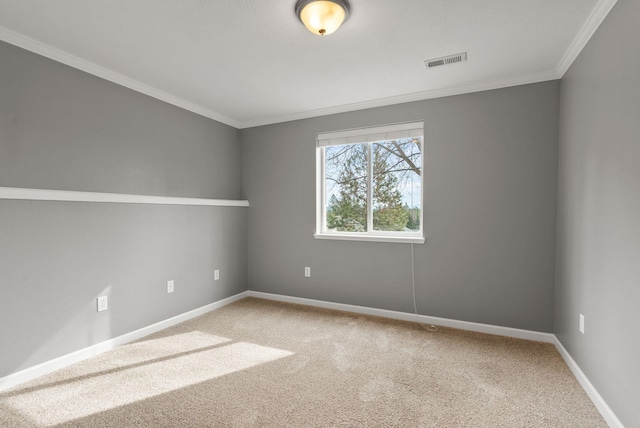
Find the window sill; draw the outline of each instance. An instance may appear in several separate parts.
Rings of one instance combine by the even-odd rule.
[[[315,239],[358,241],[375,242],[400,243],[409,243],[424,244],[425,240],[425,237],[413,236],[404,237],[398,236],[372,235],[346,234],[314,234]]]

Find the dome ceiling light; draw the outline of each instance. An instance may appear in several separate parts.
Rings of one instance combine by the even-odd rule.
[[[295,7],[296,15],[309,31],[317,35],[328,35],[336,31],[349,16],[350,12],[350,8],[347,0],[297,0]]]

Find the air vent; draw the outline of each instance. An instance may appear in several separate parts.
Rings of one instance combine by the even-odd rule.
[[[443,57],[426,60],[424,62],[427,69],[435,67],[440,66],[451,64],[459,62],[463,62],[467,60],[467,52],[451,55]]]

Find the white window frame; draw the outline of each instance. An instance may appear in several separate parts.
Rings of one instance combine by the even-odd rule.
[[[358,241],[416,243],[425,243],[423,224],[424,200],[424,127],[423,121],[419,121],[337,131],[318,133],[316,141],[316,230],[313,238],[320,239],[328,239]],[[366,232],[337,232],[327,230],[326,224],[325,159],[325,147],[333,145],[340,145],[382,142],[402,138],[417,137],[422,136],[420,149],[421,159],[420,225],[420,230],[416,232],[374,231],[372,226],[373,220],[372,214],[367,216],[369,225]],[[369,182],[371,184],[373,163],[371,159],[371,149],[368,153]],[[370,188],[368,194],[367,211],[372,210],[373,196]]]

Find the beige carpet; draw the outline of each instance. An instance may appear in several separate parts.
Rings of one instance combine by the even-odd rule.
[[[397,427],[607,427],[604,421],[552,345],[443,328],[430,332],[416,324],[249,298],[23,385],[0,394],[0,427],[237,427],[262,426],[313,427],[341,426]]]

